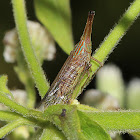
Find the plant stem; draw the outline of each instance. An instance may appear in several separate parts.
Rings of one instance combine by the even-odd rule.
[[[34,80],[39,91],[40,96],[43,98],[47,91],[49,87],[49,83],[46,80],[45,76],[41,67],[34,53],[30,39],[29,34],[27,28],[27,19],[26,15],[25,4],[24,0],[12,0],[14,16],[18,33],[21,45],[22,46],[22,50],[26,59],[28,66],[32,74]]]
[[[35,112],[32,113],[32,110],[30,111],[31,113],[26,115],[25,117],[25,115],[23,116],[19,114],[15,113],[17,112],[4,111],[0,110],[0,119],[1,121],[12,122],[18,120],[23,120],[25,122],[29,122],[29,124],[32,124],[37,127],[38,126],[42,128],[43,128],[49,125],[49,121],[41,118],[43,118],[43,114],[39,119],[38,114],[36,118],[35,116],[34,118]]]
[[[113,30],[111,30],[109,34],[104,40],[100,46],[100,48],[94,52],[96,53],[92,56],[101,62],[104,63],[107,58],[121,39],[126,33],[129,28],[133,23],[138,16],[139,16],[140,12],[140,0],[135,0],[130,6],[119,21],[117,25],[115,26]],[[87,76],[89,75],[85,75],[81,81],[78,83],[80,83],[75,89],[73,94],[72,99],[75,99],[81,92],[81,88],[85,83],[85,82],[88,77],[88,82],[86,83],[89,83],[89,82],[96,73],[100,66],[95,61],[91,61],[92,66],[91,67],[92,72],[90,72],[90,77]],[[88,84],[84,85],[86,86]]]
[[[8,121],[8,122],[17,120],[24,117],[22,117],[22,116],[14,112],[6,111],[4,111],[0,110],[0,120],[3,121]]]
[[[25,86],[27,94],[27,107],[30,108],[34,108],[36,99],[36,93],[34,85],[34,81],[31,75],[27,66],[27,64],[24,58],[21,48],[18,48],[17,55],[17,67],[16,65],[15,70],[17,74],[18,75],[20,80]]]
[[[26,79],[28,80],[26,84],[25,85],[26,90],[28,94],[27,97],[28,98],[27,105],[28,108],[34,108],[36,99],[35,89],[33,88],[34,86],[33,80],[30,78]]]
[[[109,35],[106,37],[105,38],[101,45],[100,46],[100,47],[93,56],[98,60],[101,62],[105,61],[108,56],[113,50],[118,43],[121,39],[126,33],[127,31],[139,15],[140,13],[140,0],[135,0],[130,6],[128,9],[121,18],[118,23],[114,28],[114,29],[110,31]],[[93,67],[92,65],[92,70],[94,70],[94,73],[98,68],[97,64],[96,66],[95,64]]]
[[[2,103],[7,106],[11,109],[20,114],[24,116],[30,117],[34,117],[37,118],[42,116],[42,113],[38,111],[36,111],[32,109],[33,110],[29,109],[28,109],[22,106],[11,100],[7,97],[5,97],[5,96],[0,94],[0,103]]]
[[[0,129],[0,138],[2,138],[10,132],[16,128],[22,125],[26,125],[24,124],[29,125],[30,125],[34,124],[29,121],[25,121],[25,120],[20,119],[15,121],[14,121],[10,123],[9,123],[1,128]]]

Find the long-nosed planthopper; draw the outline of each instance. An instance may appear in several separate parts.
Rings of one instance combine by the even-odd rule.
[[[77,43],[62,67],[55,79],[50,88],[43,99],[42,98],[41,104],[44,104],[44,106],[48,106],[58,104],[67,104],[70,102],[73,91],[77,85],[79,80],[80,80],[81,75],[83,75],[83,73],[87,73],[90,67],[91,67],[90,60],[93,59],[98,63],[101,65],[101,63],[97,60],[91,56],[92,49],[91,38],[92,26],[93,20],[95,13],[94,11],[90,11],[88,14],[87,22],[82,36],[81,37],[80,41]]]

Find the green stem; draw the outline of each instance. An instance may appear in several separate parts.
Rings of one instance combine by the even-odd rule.
[[[38,117],[38,115],[35,119],[34,114],[36,113],[33,112],[32,114],[32,110],[30,111],[31,113],[25,116],[23,116],[14,112],[6,111],[4,111],[0,110],[0,119],[1,121],[12,122],[18,120],[22,120],[26,122],[29,122],[29,124],[32,124],[37,127],[38,126],[42,128],[47,127],[45,126],[49,125],[49,122],[46,120],[42,119],[43,117],[44,116],[40,116],[40,118],[36,118]]]
[[[105,129],[108,131],[115,132],[133,132],[140,131],[140,111],[118,111],[114,112],[116,111],[104,112],[99,111],[97,112],[84,112],[91,120],[95,121],[99,124]]]
[[[14,112],[6,111],[4,111],[0,110],[0,120],[3,121],[8,121],[8,122],[17,120],[24,117],[22,117],[22,116]]]
[[[35,103],[36,99],[36,94],[35,93],[37,92],[35,92],[33,80],[30,78],[26,79],[28,80],[25,86],[26,90],[28,94],[27,97],[28,95],[27,99],[28,97],[27,103],[27,107],[30,108],[34,108]]]
[[[10,123],[9,123],[1,128],[0,129],[0,138],[2,138],[10,132],[16,128],[22,125],[32,125],[34,124],[29,121],[27,121],[20,119],[15,121],[14,121]]]
[[[35,81],[37,87],[39,91],[40,96],[43,98],[49,87],[49,83],[46,80],[45,76],[41,67],[34,53],[30,39],[27,28],[27,19],[26,15],[25,4],[24,0],[12,0],[14,16],[19,37],[24,55],[28,64],[28,66],[33,76],[33,78]]]
[[[43,116],[41,112],[37,111],[32,109],[33,110],[29,109],[28,109],[18,104],[7,97],[4,96],[0,94],[0,103],[2,103],[7,106],[11,109],[20,114],[24,116],[31,117],[39,118],[37,117],[41,118],[39,117]]]
[[[105,61],[108,56],[113,50],[118,43],[121,39],[126,33],[127,31],[139,15],[140,13],[140,0],[135,0],[130,6],[128,9],[121,18],[118,23],[114,28],[114,29],[110,31],[109,35],[106,37],[105,38],[103,42],[100,46],[100,47],[93,56],[98,60],[101,62]],[[99,66],[96,65],[92,66],[92,69],[95,70],[94,72],[99,68],[97,67]]]
[[[16,65],[15,70],[17,74],[18,75],[20,80],[25,86],[27,94],[27,107],[30,108],[34,108],[36,99],[36,94],[34,85],[34,81],[31,76],[31,75],[27,66],[27,64],[24,58],[21,48],[18,48],[17,55],[17,67]]]
[[[109,34],[104,40],[100,46],[100,47],[93,56],[95,58],[101,62],[104,63],[107,58],[121,39],[126,33],[129,28],[133,23],[138,16],[139,16],[140,12],[140,0],[135,0],[130,6],[119,21],[117,25],[115,26],[113,30],[111,30]],[[81,87],[85,86],[88,84],[84,85],[87,78],[88,78],[88,81],[90,81],[92,76],[96,73],[100,66],[95,61],[91,61],[92,67],[91,66],[92,72],[90,72],[90,77],[87,76],[89,75],[85,75],[81,81],[78,83],[80,83],[76,88],[74,91],[72,99],[75,99],[81,92]]]

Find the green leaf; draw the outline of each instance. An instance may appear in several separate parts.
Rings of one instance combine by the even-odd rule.
[[[98,112],[92,111],[85,112],[83,113],[92,120],[96,122],[102,126],[105,130],[113,132],[133,132],[140,131],[140,111],[125,111],[122,110],[118,111],[106,111],[108,112],[102,111],[96,111]]]
[[[84,135],[87,139],[88,140],[111,140],[111,139],[108,133],[106,133],[106,131],[98,124],[94,121],[93,121],[83,113],[79,111],[78,110],[78,114],[80,119],[81,129]]]
[[[44,116],[46,116],[48,120],[54,124],[61,130],[62,130],[62,131],[67,138],[67,139],[72,140],[85,140],[85,138],[81,132],[80,125],[79,117],[78,116],[77,111],[77,107],[74,105],[53,105],[49,107],[48,107],[46,111],[44,112]]]
[[[13,99],[13,97],[12,93],[8,90],[7,85],[7,80],[8,82],[7,78],[8,79],[6,75],[2,75],[1,77],[0,75],[0,92],[5,94],[9,94]]]
[[[47,128],[43,130],[42,136],[41,136],[40,140],[66,140],[66,138],[63,133],[59,130],[58,131],[58,127],[57,129],[54,125],[50,124],[51,125],[47,126]]]
[[[35,133],[34,133],[30,139],[31,140],[39,140],[43,132],[43,129],[42,128],[38,128]]]
[[[70,54],[70,52],[73,48],[74,44],[73,43],[72,31],[71,22],[71,16],[69,0],[35,0],[35,8],[36,14],[38,18],[45,26],[50,32],[53,36],[54,38],[63,50],[68,54]]]

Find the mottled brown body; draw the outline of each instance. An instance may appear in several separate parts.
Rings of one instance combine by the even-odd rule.
[[[43,104],[44,102],[46,107],[47,106],[57,104],[65,104],[69,103],[70,99],[71,99],[72,93],[76,86],[82,74],[86,71],[87,71],[90,66],[91,52],[91,39],[92,25],[94,14],[94,12],[90,11],[92,12],[89,12],[87,21],[84,32],[79,43],[76,45],[75,45],[74,49],[70,54],[70,55],[65,62],[63,66],[55,79],[50,88],[46,94],[42,101]]]

